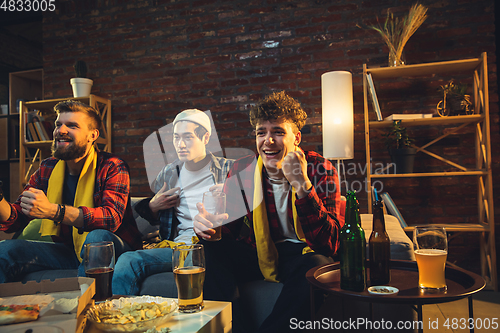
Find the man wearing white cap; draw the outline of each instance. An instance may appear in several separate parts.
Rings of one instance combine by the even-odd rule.
[[[122,255],[116,263],[113,279],[112,289],[114,294],[129,295],[138,295],[142,283],[146,277],[158,273],[172,270],[172,248],[178,243],[190,244],[198,241],[193,228],[192,218],[198,213],[196,203],[201,202],[203,192],[217,189],[217,184],[222,184],[225,180],[234,160],[216,157],[205,149],[210,139],[211,131],[210,118],[202,111],[195,109],[189,109],[181,112],[175,117],[173,124],[173,143],[178,159],[163,168],[156,178],[153,184],[156,193],[154,197],[145,199],[138,203],[135,208],[138,213],[152,224],[160,224],[160,235],[162,242],[156,248],[129,252],[127,255]]]

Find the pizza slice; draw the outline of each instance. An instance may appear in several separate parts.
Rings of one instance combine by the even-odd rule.
[[[0,325],[18,323],[37,320],[40,310],[39,305],[0,305]]]

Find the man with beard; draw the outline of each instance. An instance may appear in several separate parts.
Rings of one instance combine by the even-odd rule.
[[[0,193],[0,230],[9,233],[21,230],[28,225],[39,229],[41,236],[49,236],[53,242],[40,242],[21,239],[0,241],[0,283],[10,282],[19,280],[26,274],[38,271],[52,269],[78,269],[78,276],[85,276],[82,259],[84,244],[102,241],[113,241],[117,257],[123,252],[142,248],[142,244],[130,205],[129,190],[130,182],[128,166],[125,162],[112,154],[98,151],[94,144],[98,137],[102,122],[98,112],[94,108],[77,101],[68,100],[57,104],[54,109],[57,114],[52,147],[53,156],[41,162],[40,168],[34,173],[15,203],[8,203]]]
[[[217,242],[202,241],[205,247],[206,269],[204,296],[209,299],[233,302],[233,332],[247,332],[250,323],[246,323],[246,315],[238,301],[238,285],[249,281],[260,280],[283,283],[283,288],[270,314],[262,324],[257,332],[291,332],[290,323],[292,319],[300,320],[310,320],[310,287],[304,275],[309,269],[333,261],[331,257],[338,249],[338,237],[341,225],[338,219],[340,203],[339,181],[336,170],[329,161],[314,151],[304,151],[298,146],[301,142],[301,130],[306,121],[307,115],[298,102],[283,92],[275,92],[257,103],[250,111],[250,123],[254,128],[258,158],[248,156],[235,161],[223,188],[227,199],[226,214],[213,215],[206,212],[202,203],[197,204],[199,212],[193,223],[195,232],[203,239],[209,239],[214,233],[213,224],[218,220],[227,220],[222,229],[222,239]]]

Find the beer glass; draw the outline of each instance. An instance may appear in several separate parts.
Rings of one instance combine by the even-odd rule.
[[[448,249],[446,231],[444,227],[430,226],[416,226],[413,233],[414,250],[416,258],[419,274],[419,287],[424,290],[445,291],[447,288],[445,278],[445,267]]]
[[[221,192],[212,191],[208,191],[203,194],[203,203],[205,210],[209,213],[214,214],[212,215],[224,214],[226,210],[226,197],[225,193]],[[214,222],[215,224],[213,228],[216,232],[216,233],[212,235],[208,241],[219,241],[221,238],[221,233],[222,221],[217,221],[219,222]]]
[[[105,241],[99,242],[85,244],[84,249],[84,265],[86,276],[95,279],[96,292],[94,298],[95,302],[101,302],[111,298],[112,296],[112,280],[115,263],[115,251],[113,242],[109,241]]]
[[[201,311],[204,307],[203,298],[203,288],[205,277],[205,258],[203,245],[198,244],[192,245],[180,245],[175,247],[173,251],[173,270],[178,292],[178,312],[193,313]]]

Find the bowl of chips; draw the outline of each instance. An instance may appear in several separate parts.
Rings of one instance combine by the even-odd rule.
[[[99,329],[108,332],[144,332],[151,328],[165,324],[177,309],[177,303],[168,298],[148,296],[141,296],[139,297],[123,297],[97,304],[90,308],[87,313],[88,320]]]

